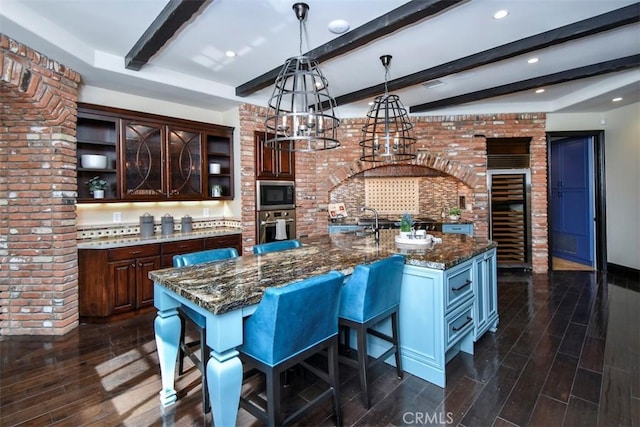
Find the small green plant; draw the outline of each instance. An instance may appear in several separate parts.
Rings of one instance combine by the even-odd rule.
[[[96,190],[103,190],[107,189],[109,184],[98,176],[95,176],[88,181],[87,184],[91,193],[92,193]]]
[[[461,212],[461,210],[460,209],[456,207],[451,207],[449,211],[449,215],[454,216],[460,216]]]
[[[401,219],[400,228],[402,232],[410,232],[412,227],[414,223],[412,220],[411,215],[408,213],[404,213]]]

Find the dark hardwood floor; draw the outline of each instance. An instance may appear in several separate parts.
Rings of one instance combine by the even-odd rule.
[[[499,276],[499,301],[500,323],[496,334],[487,333],[477,344],[474,356],[460,353],[447,366],[447,387],[441,388],[408,374],[398,380],[392,368],[384,364],[373,370],[372,378],[372,408],[366,411],[360,403],[358,382],[354,371],[341,365],[341,395],[344,424],[362,426],[442,425],[489,426],[640,426],[640,284],[637,279],[610,275],[602,279],[594,272],[562,271],[541,275],[519,272],[500,271]],[[211,415],[202,416],[199,374],[194,368],[177,380],[178,402],[163,415],[159,406],[159,370],[153,332],[153,313],[136,318],[106,325],[84,324],[66,336],[57,338],[29,337],[0,337],[0,426],[138,426],[163,425],[172,426],[211,425]],[[315,391],[313,376],[295,376],[284,393],[288,407],[309,398]],[[331,425],[330,409],[329,404],[309,416],[301,425]],[[260,425],[255,419],[241,409],[237,424],[244,426]]]

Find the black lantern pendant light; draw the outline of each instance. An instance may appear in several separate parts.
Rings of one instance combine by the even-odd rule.
[[[266,133],[265,144],[277,150],[311,152],[335,148],[340,145],[336,137],[336,130],[339,125],[339,121],[334,112],[337,102],[328,94],[328,82],[319,69],[319,64],[315,59],[302,55],[302,33],[309,6],[304,3],[295,3],[293,8],[300,25],[300,56],[289,58],[285,63],[276,79],[274,90],[268,104],[268,109],[265,124]]]
[[[375,98],[373,104],[367,114],[366,124],[363,128],[363,139],[359,142],[362,149],[361,161],[393,163],[408,160],[415,159],[414,147],[416,140],[410,132],[413,126],[410,121],[406,110],[397,95],[388,93],[387,82],[391,55],[384,55],[379,58],[385,68],[385,94]]]

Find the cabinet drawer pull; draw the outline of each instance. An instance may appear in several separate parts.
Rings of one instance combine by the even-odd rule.
[[[143,251],[139,250],[137,251],[130,251],[131,256],[132,255],[136,255],[141,253]]]
[[[468,286],[473,282],[471,280],[467,279],[465,283],[459,287],[455,288],[456,287],[452,287],[451,290],[455,292],[459,291]]]
[[[455,332],[459,331],[465,328],[469,323],[473,321],[473,320],[471,317],[467,316],[466,320],[463,324],[458,327],[452,327],[452,331]]]

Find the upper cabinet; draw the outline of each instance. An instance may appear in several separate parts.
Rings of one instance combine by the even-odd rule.
[[[163,165],[165,161],[164,145],[165,139],[164,125],[136,121],[122,120],[123,132],[122,148],[123,156],[122,166],[123,199],[145,199],[157,197],[162,199],[166,194],[166,183],[162,181],[166,177],[163,171]]]
[[[256,131],[254,133],[256,160],[256,178],[261,179],[268,179],[291,180],[295,180],[295,161],[294,152],[283,150],[275,150],[265,145],[265,133]]]
[[[78,202],[95,202],[85,182],[96,175],[110,184],[103,201],[149,201],[234,199],[233,178],[233,128],[123,110],[83,105],[78,110]],[[97,170],[84,168],[81,163],[81,154],[98,153],[108,156],[110,168]],[[217,170],[213,170],[209,165],[218,164]]]
[[[87,183],[96,176],[105,181],[107,186],[104,190],[104,200],[119,200],[118,184],[117,163],[118,153],[118,135],[119,123],[117,118],[103,116],[89,110],[78,111],[77,124],[77,161],[78,201],[92,201],[93,196]]]

